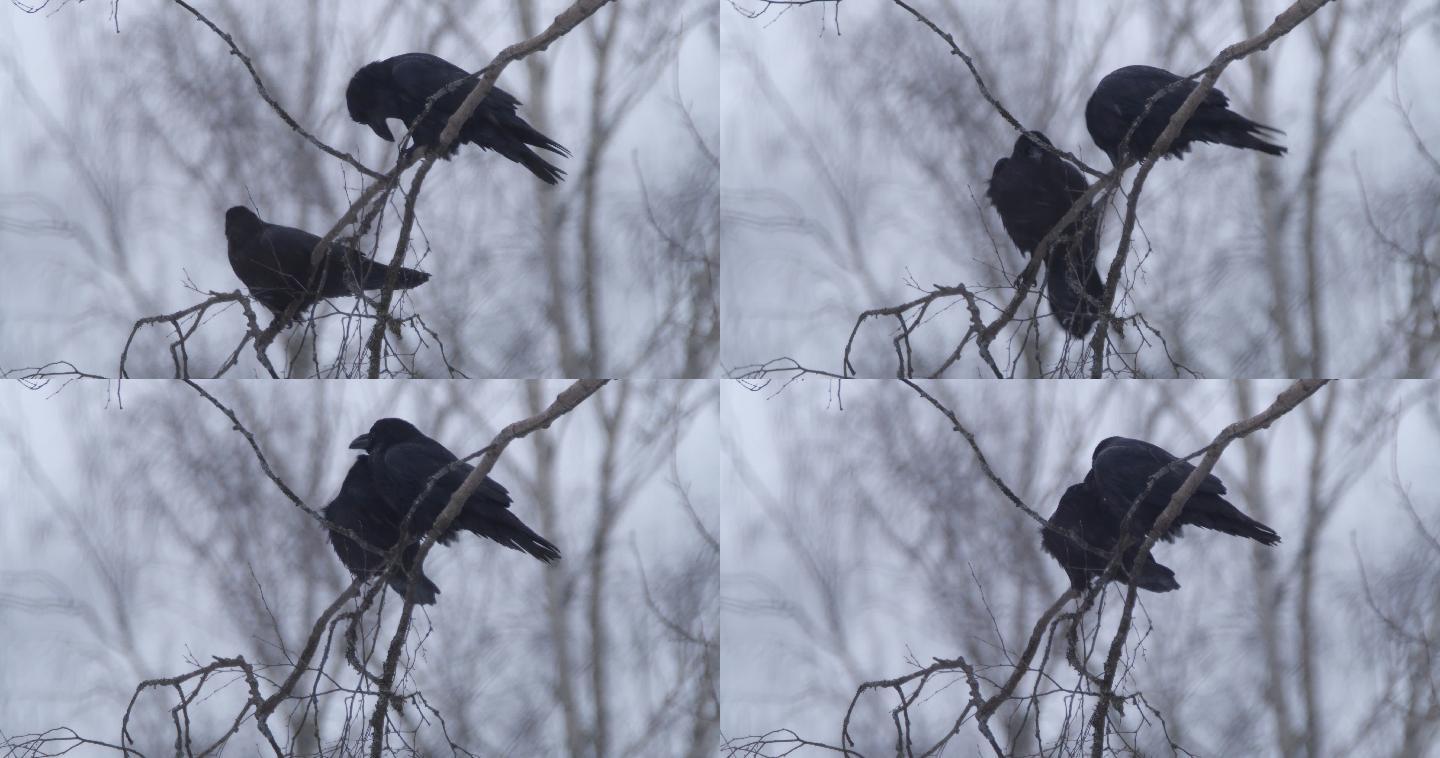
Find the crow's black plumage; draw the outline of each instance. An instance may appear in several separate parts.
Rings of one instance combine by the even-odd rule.
[[[412,531],[419,534],[427,533],[451,497],[474,468],[467,463],[459,463],[438,478],[425,497],[416,504],[431,477],[457,460],[456,456],[438,442],[426,436],[410,423],[399,418],[385,418],[374,423],[369,432],[352,441],[350,448],[368,452],[369,468],[377,493],[402,515],[414,508]],[[533,531],[509,510],[511,499],[507,489],[486,476],[446,531],[438,537],[442,545],[451,542],[463,531],[468,531],[530,555],[544,562],[554,562],[561,557],[558,548]]]
[[[337,244],[332,245],[318,272],[312,270],[310,256],[321,238],[299,229],[267,223],[247,208],[237,205],[226,212],[225,225],[229,260],[233,270],[255,299],[279,317],[295,299],[301,303],[297,316],[319,299],[353,295],[358,290],[376,290],[382,288],[389,271],[388,265],[365,258],[359,251]],[[397,279],[396,289],[407,289],[419,286],[429,279],[428,273],[401,267]]]
[[[1011,155],[995,163],[987,193],[1012,241],[1026,255],[1033,253],[1046,235],[1060,222],[1070,208],[1087,191],[1088,183],[1077,168],[1022,134],[1017,138]],[[1046,264],[1046,285],[1052,309],[1066,330],[1075,337],[1083,337],[1095,323],[1104,294],[1104,283],[1096,267],[1099,213],[1086,207],[1077,219],[1063,229],[1052,244]],[[1034,132],[1040,143],[1051,144],[1044,134]]]
[[[1083,483],[1067,488],[1049,522],[1051,526],[1071,532],[1092,549],[1088,549],[1068,536],[1048,528],[1042,528],[1042,549],[1054,557],[1066,573],[1074,589],[1083,592],[1102,573],[1109,560],[1109,554],[1120,542],[1119,524],[1105,504]],[[1139,588],[1154,592],[1172,591],[1180,587],[1172,570],[1155,561],[1153,555],[1136,583]],[[1140,542],[1132,539],[1125,552],[1113,581],[1130,582],[1130,574]]]
[[[1018,248],[1028,255],[1037,248],[1044,237],[1086,191],[1088,183],[1078,169],[1043,147],[1052,145],[1044,133],[1034,132],[1038,142],[1023,133],[1016,139],[1011,155],[995,162],[988,188],[987,195],[999,214],[1005,229]],[[1061,239],[1070,240],[1079,238],[1079,226],[1076,222],[1062,232]]]
[[[1199,84],[1162,69],[1141,64],[1116,69],[1102,79],[1089,99],[1085,111],[1087,126],[1094,141],[1117,165],[1128,157],[1142,158],[1149,153],[1171,118]],[[1286,152],[1285,148],[1262,139],[1262,133],[1281,133],[1277,129],[1253,121],[1229,110],[1228,99],[1220,89],[1214,87],[1206,96],[1164,155],[1180,159],[1193,142],[1208,142],[1255,150],[1278,156]],[[1176,85],[1159,97],[1141,120],[1149,98],[1172,84]],[[1123,139],[1136,119],[1140,119],[1125,149],[1120,149]]]
[[[1131,528],[1140,536],[1146,534],[1195,467],[1152,443],[1121,437],[1110,437],[1100,442],[1093,452],[1091,469],[1085,480],[1086,487],[1104,503],[1117,525],[1138,498]],[[1276,545],[1281,539],[1273,529],[1245,515],[1223,497],[1227,489],[1215,475],[1209,473],[1184,506],[1180,514],[1161,537],[1168,542],[1180,535],[1182,526],[1191,525],[1251,539],[1266,545]]]
[[[428,98],[439,90],[469,75],[466,71],[436,56],[424,53],[407,53],[365,65],[354,74],[347,87],[346,98],[350,117],[356,122],[368,125],[380,138],[393,142],[395,138],[385,121],[389,118],[399,119],[412,129],[415,147],[437,147],[445,124],[459,108],[473,86],[473,82],[459,85],[439,98],[426,117],[416,126]],[[534,128],[515,112],[521,101],[497,86],[493,86],[464,125],[444,157],[451,157],[462,143],[471,143],[490,150],[526,167],[537,177],[550,184],[557,184],[565,172],[545,161],[532,150],[531,146],[569,157],[568,150]]]
[[[368,456],[360,455],[353,463],[344,480],[340,491],[322,512],[326,519],[355,533],[367,544],[382,552],[367,550],[350,537],[336,531],[330,531],[330,540],[339,559],[353,575],[372,579],[382,571],[385,552],[392,548],[400,538],[401,515],[382,498],[376,489],[369,468]],[[399,567],[390,573],[387,584],[402,597],[406,595],[411,571],[416,575],[414,602],[423,605],[434,604],[439,590],[420,567],[412,567],[416,549],[413,543],[401,556]],[[412,527],[408,532],[418,537],[417,530]]]

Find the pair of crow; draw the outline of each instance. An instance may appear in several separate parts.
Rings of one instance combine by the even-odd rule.
[[[1055,154],[1049,140],[1039,131],[1019,136],[1009,157],[995,163],[987,193],[1012,241],[1024,254],[1031,254],[1090,186],[1080,170]],[[1088,101],[1085,112],[1087,128],[1097,146],[1117,165],[1127,160],[1147,156],[1172,117],[1198,85],[1166,70],[1135,64],[1115,70],[1102,79]],[[1106,283],[1096,268],[1101,208],[1089,207],[1058,233],[1047,258],[1046,287],[1052,311],[1068,334],[1080,339],[1091,329],[1101,310]],[[1220,89],[1210,89],[1163,156],[1181,158],[1194,142],[1216,143],[1254,150],[1277,156],[1285,154],[1285,148],[1263,140],[1261,134],[1278,131],[1228,110],[1228,99]]]
[[[1067,489],[1042,532],[1041,546],[1063,567],[1076,591],[1083,592],[1102,574],[1116,548],[1122,549],[1118,570],[1111,580],[1129,583],[1138,548],[1158,518],[1195,467],[1152,443],[1121,437],[1110,437],[1100,442],[1092,453],[1091,468],[1082,482]],[[1185,524],[1252,539],[1268,546],[1281,542],[1277,532],[1244,514],[1224,498],[1227,489],[1214,474],[1207,475],[1160,538],[1168,543],[1179,537]],[[1173,571],[1152,559],[1134,580],[1137,587],[1153,592],[1166,592],[1180,588]]]
[[[385,574],[386,583],[397,593],[422,605],[434,604],[440,591],[415,561],[419,538],[429,532],[455,492],[474,468],[403,419],[385,418],[375,422],[368,432],[351,441],[349,448],[365,451],[353,462],[336,497],[323,510],[324,519],[357,535],[364,544],[338,531],[330,531],[331,544],[343,564],[354,576],[373,579],[385,572],[386,553],[402,545],[395,567]],[[512,500],[506,488],[486,476],[437,542],[449,545],[465,530],[525,553],[548,564],[561,558],[558,548],[525,525],[510,509]]]
[[[381,289],[390,273],[389,266],[369,259],[355,249],[334,243],[317,267],[312,267],[311,255],[321,238],[302,230],[265,222],[247,207],[235,206],[226,211],[225,230],[231,267],[255,299],[277,316],[298,300],[297,315],[321,299],[359,294],[364,291]],[[406,155],[418,147],[438,148],[443,128],[471,90],[470,73],[436,56],[423,53],[408,53],[364,65],[350,80],[346,94],[349,115],[355,122],[367,125],[383,140],[395,141],[386,120],[399,119],[412,130],[413,144],[405,150]],[[568,150],[530,125],[516,111],[520,101],[496,85],[486,94],[443,156],[448,160],[464,142],[480,146],[521,165],[547,184],[556,185],[565,172],[542,159],[531,147],[569,157]],[[403,267],[397,272],[395,289],[411,289],[429,280],[428,273]],[[449,88],[426,112],[427,100],[438,91]]]

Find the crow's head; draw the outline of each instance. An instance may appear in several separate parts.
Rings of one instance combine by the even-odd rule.
[[[225,216],[225,233],[227,240],[236,241],[245,239],[263,229],[264,223],[259,217],[248,208],[241,206],[236,206],[228,209]]]
[[[403,419],[393,418],[386,418],[375,421],[369,432],[358,437],[351,442],[348,448],[362,450],[372,453],[389,446],[418,439],[425,439],[425,435],[413,425]]]
[[[1012,154],[1013,158],[1031,161],[1039,161],[1044,159],[1049,152],[1041,147],[1040,142],[1047,146],[1053,145],[1042,132],[1036,131],[1032,133],[1037,139],[1032,140],[1030,136],[1022,133],[1016,140]]]
[[[1104,439],[1095,447],[1092,453],[1092,461],[1100,455],[1105,450],[1118,445],[1122,445],[1132,441],[1127,438],[1118,436],[1113,436]]]
[[[393,85],[389,69],[384,62],[373,62],[364,66],[355,73],[347,86],[346,97],[349,116],[353,121],[367,125],[382,139],[393,142],[394,137],[385,121],[391,114],[386,106],[389,92]]]

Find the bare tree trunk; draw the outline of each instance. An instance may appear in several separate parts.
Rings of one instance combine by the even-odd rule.
[[[610,655],[609,635],[604,614],[607,602],[609,553],[620,509],[615,492],[617,455],[620,449],[621,431],[625,426],[625,416],[631,385],[622,382],[614,388],[619,392],[613,396],[614,406],[608,408],[603,404],[597,406],[604,432],[605,444],[599,471],[599,489],[597,517],[593,530],[590,551],[590,584],[587,602],[587,618],[590,629],[590,665],[592,698],[594,710],[592,745],[594,758],[606,758],[610,750],[610,722],[608,674]]]
[[[584,725],[574,684],[575,667],[570,646],[574,638],[569,617],[569,609],[572,593],[570,576],[566,570],[545,571],[546,613],[554,642],[553,687],[561,708],[568,754],[574,758],[584,758],[587,729]],[[558,476],[557,452],[549,435],[535,436],[536,461],[533,480],[542,533],[554,536],[560,533],[560,514],[556,512],[558,493],[555,487]],[[527,382],[526,387],[527,402],[535,413],[544,408],[547,402],[537,382]]]
[[[558,188],[541,185],[535,188],[535,201],[539,209],[539,252],[549,288],[544,312],[555,336],[562,375],[568,377],[588,375],[584,369],[584,361],[575,343],[570,306],[570,285],[566,272],[569,264],[565,257],[566,205]],[[549,102],[550,69],[548,57],[532,56],[525,61],[530,87],[529,109],[533,123],[541,132],[552,133]],[[539,32],[537,0],[521,0],[517,6],[522,35],[528,38]]]

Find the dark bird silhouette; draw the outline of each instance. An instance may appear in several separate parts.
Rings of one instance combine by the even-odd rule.
[[[467,463],[457,463],[457,457],[441,444],[425,435],[408,422],[397,418],[385,418],[374,423],[369,432],[352,441],[350,448],[364,450],[369,454],[369,467],[377,493],[402,516],[414,508],[412,532],[418,535],[429,531],[451,497],[474,468]],[[514,549],[522,551],[543,562],[560,560],[559,549],[532,530],[510,511],[511,498],[505,487],[486,476],[445,532],[438,537],[441,544],[449,544],[464,530]],[[430,478],[455,463],[442,475],[422,498]]]
[[[1117,526],[1134,503],[1139,500],[1131,522],[1134,533],[1141,538],[1150,530],[1161,513],[1195,467],[1152,443],[1121,437],[1111,437],[1099,442],[1092,455],[1092,466],[1084,481],[1091,493],[1099,498],[1109,510]],[[1273,529],[1247,516],[1224,498],[1227,489],[1215,475],[1208,474],[1161,538],[1168,542],[1180,536],[1182,526],[1191,525],[1255,540],[1268,546],[1280,543],[1280,537]]]
[[[381,573],[384,563],[384,554],[400,540],[401,515],[378,494],[370,472],[368,456],[362,455],[355,460],[342,483],[341,490],[322,512],[326,519],[357,534],[364,542],[381,552],[368,551],[353,539],[339,532],[331,531],[329,537],[336,554],[352,575],[372,579]],[[406,596],[411,574],[417,577],[413,602],[423,605],[434,604],[439,590],[420,568],[413,565],[416,548],[413,544],[402,553],[397,570],[391,572],[387,580],[388,585],[399,595]],[[418,537],[417,530],[413,527],[408,531]]]
[[[1142,158],[1149,153],[1172,117],[1198,84],[1165,70],[1151,66],[1131,65],[1116,70],[1102,78],[1086,105],[1087,127],[1094,141],[1117,166],[1126,157]],[[1239,115],[1228,108],[1229,100],[1220,89],[1212,88],[1163,156],[1181,158],[1193,142],[1207,142],[1260,151],[1275,156],[1283,155],[1287,149],[1260,138],[1263,133],[1279,134],[1283,132]],[[1176,85],[1159,97],[1142,120],[1148,99],[1172,84]],[[1121,150],[1121,143],[1133,123],[1138,123],[1125,149]]]
[[[1072,205],[1084,194],[1089,184],[1078,169],[1022,134],[1017,138],[1011,155],[995,163],[987,193],[1012,241],[1026,255],[1032,254],[1052,228],[1058,225]],[[1067,332],[1078,338],[1084,336],[1095,323],[1104,294],[1104,282],[1096,267],[1099,213],[1087,207],[1077,219],[1063,229],[1052,244],[1047,260],[1046,286],[1053,312]],[[1046,146],[1051,144],[1044,134],[1035,131],[1035,137]]]
[[[439,98],[424,119],[417,125],[429,97],[451,83],[469,76],[466,71],[436,56],[424,53],[407,53],[365,65],[354,74],[347,87],[346,96],[349,115],[355,122],[368,125],[380,138],[393,142],[395,138],[386,124],[387,118],[397,118],[411,128],[415,147],[438,147],[445,124],[459,108],[473,86],[473,82],[459,85]],[[565,172],[545,161],[532,150],[531,146],[569,157],[568,150],[534,128],[515,112],[521,101],[497,86],[493,86],[477,107],[443,157],[450,158],[464,142],[491,150],[529,169],[535,176],[549,184],[557,184]]]
[[[311,254],[321,238],[299,229],[266,223],[246,207],[236,206],[226,211],[225,224],[229,260],[233,270],[252,296],[278,317],[296,300],[301,301],[297,316],[320,299],[353,295],[359,290],[381,290],[390,270],[387,265],[365,258],[359,251],[334,243],[321,263],[319,271],[312,271]],[[410,289],[428,281],[429,273],[402,267],[398,273],[396,289]]]
[[[1110,554],[1119,544],[1121,536],[1119,524],[1107,506],[1084,484],[1076,484],[1067,489],[1048,523],[1054,528],[1067,530],[1083,541],[1084,545],[1069,536],[1049,528],[1042,528],[1042,549],[1053,557],[1065,571],[1074,590],[1084,592],[1093,580],[1102,574],[1110,558]],[[1136,583],[1139,588],[1154,592],[1167,592],[1180,588],[1172,570],[1156,562],[1152,556]],[[1140,541],[1132,538],[1113,580],[1128,583]]]

